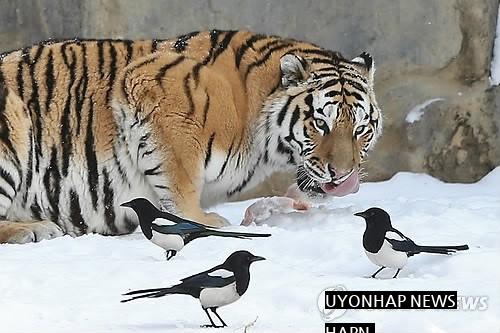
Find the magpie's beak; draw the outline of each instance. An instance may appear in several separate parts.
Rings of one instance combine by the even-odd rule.
[[[130,202],[126,202],[119,205],[122,207],[131,207],[131,203]]]
[[[366,212],[360,212],[356,213],[353,215],[358,216],[364,218],[366,218],[365,213]]]
[[[266,259],[263,257],[257,256],[253,256],[250,260],[250,262],[261,261]]]

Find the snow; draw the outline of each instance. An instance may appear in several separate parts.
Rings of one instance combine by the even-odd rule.
[[[196,299],[177,295],[120,304],[121,294],[133,289],[167,286],[181,278],[219,264],[233,251],[245,249],[268,260],[252,264],[250,286],[246,294],[237,302],[217,311],[230,327],[216,332],[244,332],[244,326],[256,321],[246,332],[324,332],[324,326],[316,305],[318,294],[327,287],[342,285],[349,290],[457,290],[461,296],[488,296],[488,309],[483,311],[447,310],[398,310],[348,310],[337,322],[375,322],[377,332],[395,333],[430,332],[497,332],[500,325],[500,268],[498,264],[500,255],[500,166],[476,184],[445,184],[425,174],[400,173],[386,182],[362,184],[358,194],[318,202],[308,211],[272,216],[265,226],[239,227],[245,209],[256,200],[219,205],[215,210],[228,218],[235,225],[228,229],[273,233],[271,238],[248,240],[210,238],[189,243],[172,261],[166,262],[162,250],[145,240],[140,233],[118,237],[89,235],[73,239],[67,236],[34,244],[0,246],[0,319],[2,332],[73,332],[215,332],[215,329],[203,329],[198,326],[209,322]],[[389,279],[394,271],[381,272],[381,279],[366,278],[377,269],[364,255],[361,244],[364,222],[352,214],[372,206],[382,207],[390,213],[395,226],[420,244],[439,245],[469,244],[471,250],[451,256],[421,255],[411,258],[396,280]]]
[[[491,64],[491,68],[490,83],[493,87],[500,84],[500,18],[500,5],[499,8],[497,18],[496,36],[494,41],[493,58]]]
[[[445,100],[442,98],[435,98],[433,99],[429,99],[422,103],[417,105],[410,110],[407,115],[405,119],[407,123],[413,123],[419,121],[423,115],[425,111],[426,107],[427,107],[433,103]]]

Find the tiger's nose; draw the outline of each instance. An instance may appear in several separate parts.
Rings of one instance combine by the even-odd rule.
[[[328,168],[330,175],[333,179],[339,179],[346,176],[347,175],[352,172],[352,169],[349,170],[337,169],[330,165],[329,164]]]

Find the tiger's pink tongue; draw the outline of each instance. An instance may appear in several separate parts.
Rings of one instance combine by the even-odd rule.
[[[340,184],[336,185],[333,183],[329,183],[321,184],[321,189],[327,194],[340,197],[348,194],[355,193],[359,190],[359,176],[357,170],[355,172]]]

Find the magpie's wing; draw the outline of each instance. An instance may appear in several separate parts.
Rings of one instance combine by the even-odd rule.
[[[416,253],[417,247],[415,243],[410,239],[403,234],[399,230],[392,228],[386,232],[385,236],[385,240],[387,240],[395,251],[404,252],[410,256]]]
[[[226,286],[231,283],[235,281],[234,273],[230,271],[223,268],[219,265],[211,269],[183,279],[181,281],[183,287],[189,287],[212,288],[217,288]]]
[[[208,232],[206,228],[201,228],[196,225],[187,222],[185,223],[180,223],[168,225],[158,225],[154,223],[151,224],[151,228],[155,231],[164,234],[176,234],[181,236],[185,245],[197,238],[207,236]]]
[[[164,234],[169,234],[190,235],[188,234],[199,232],[204,230],[197,226],[190,223],[174,223],[169,225],[159,224],[153,222],[151,225],[152,230]]]
[[[171,221],[177,223],[186,223],[197,226],[198,227],[202,229],[205,229],[205,226],[201,224],[191,220],[186,219],[174,214],[168,212],[162,211],[161,210],[161,215],[160,217]]]
[[[413,243],[413,241],[408,237],[401,232],[397,229],[393,227],[388,231],[391,232],[392,232],[398,235],[401,239],[409,241]]]

